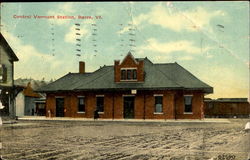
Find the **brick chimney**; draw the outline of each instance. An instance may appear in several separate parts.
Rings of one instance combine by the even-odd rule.
[[[120,66],[119,68],[120,61],[119,60],[115,60],[114,63],[114,80],[115,82],[119,82],[120,80]]]
[[[81,61],[79,63],[79,73],[83,73],[81,74],[85,73],[85,62]]]

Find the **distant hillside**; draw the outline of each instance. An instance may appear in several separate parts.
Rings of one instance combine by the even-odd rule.
[[[29,78],[31,79],[24,78],[26,79],[20,78],[15,80],[14,79],[14,84],[19,86],[23,86],[26,87],[29,82],[31,83],[31,87],[35,90],[52,82],[54,81],[52,79],[50,82],[42,80],[36,80]]]

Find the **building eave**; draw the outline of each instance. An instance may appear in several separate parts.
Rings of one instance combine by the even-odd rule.
[[[8,55],[11,59],[11,61],[19,61],[18,57],[16,55],[10,46],[7,41],[2,34],[1,32],[0,34],[0,40],[3,46],[6,46],[4,48],[6,51]]]
[[[76,92],[93,91],[116,91],[114,92],[125,91],[133,90],[142,91],[152,91],[157,90],[161,91],[165,90],[176,91],[198,91],[206,93],[211,93],[213,92],[211,88],[192,88],[174,87],[153,87],[151,88],[100,88],[96,89],[96,88],[83,89],[65,90],[43,90],[37,91],[35,92],[46,93],[54,93],[71,92]]]

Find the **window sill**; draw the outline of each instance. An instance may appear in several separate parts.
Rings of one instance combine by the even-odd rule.
[[[162,112],[154,112],[154,114],[160,114],[160,115],[164,113]]]
[[[122,82],[135,82],[139,80],[136,79],[133,79],[129,80],[119,80]]]
[[[193,112],[184,112],[184,114],[193,114]]]
[[[104,114],[104,112],[98,112],[98,114]]]
[[[78,112],[76,113],[85,114],[85,112],[84,112]]]

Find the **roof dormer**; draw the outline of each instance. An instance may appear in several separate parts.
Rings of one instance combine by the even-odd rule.
[[[119,60],[115,60],[114,65],[114,78],[115,82],[143,82],[144,80],[144,61],[142,60],[136,60],[130,52],[128,52],[128,53],[121,63],[120,62]]]

